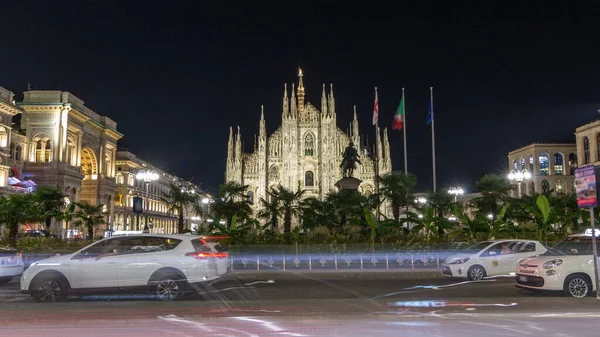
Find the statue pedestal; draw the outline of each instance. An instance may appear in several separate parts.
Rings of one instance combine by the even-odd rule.
[[[340,191],[354,191],[358,192],[359,187],[362,182],[362,180],[352,177],[345,177],[338,181],[335,185],[335,186],[339,188]]]

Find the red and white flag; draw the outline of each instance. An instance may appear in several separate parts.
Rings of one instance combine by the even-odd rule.
[[[377,126],[379,114],[379,105],[378,98],[377,89],[375,86],[375,98],[373,110],[373,115],[372,124]]]

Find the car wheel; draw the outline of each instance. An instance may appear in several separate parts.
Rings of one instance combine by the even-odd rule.
[[[165,276],[156,282],[156,289],[155,287],[156,294],[160,300],[165,301],[177,300],[182,298],[185,292],[185,283],[177,279],[181,277],[171,276]]]
[[[565,280],[564,291],[566,295],[577,298],[582,298],[588,296],[591,292],[592,288],[591,284],[587,278],[581,275],[571,275]]]
[[[485,270],[482,266],[476,265],[474,266],[473,266],[468,269],[467,276],[468,280],[474,281],[478,281],[484,279],[482,278],[486,277],[486,272]]]
[[[0,285],[10,282],[13,278],[13,276],[8,276],[4,277],[0,277]]]
[[[44,277],[40,280],[36,282],[36,284],[32,291],[34,291],[33,296],[36,302],[56,302],[65,300],[67,297],[67,288],[58,276],[50,276],[48,277]]]

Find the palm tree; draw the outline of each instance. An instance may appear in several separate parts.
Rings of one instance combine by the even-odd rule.
[[[228,227],[230,226],[234,216],[237,216],[238,221],[241,220],[243,221],[248,219],[253,212],[246,194],[249,186],[240,184],[240,183],[231,181],[224,184],[219,187],[219,197],[213,205],[214,212],[217,218],[222,219],[226,219]]]
[[[400,221],[400,214],[401,210],[408,206],[413,199],[413,191],[417,181],[416,177],[411,174],[406,174],[402,172],[393,172],[376,178],[381,185],[379,192],[384,199],[390,202],[392,208],[393,216],[396,221]]]
[[[350,219],[357,217],[361,218],[364,217],[364,197],[355,191],[349,191],[343,190],[335,193],[329,193],[326,197],[326,201],[335,212],[337,224],[336,223],[337,230],[341,231],[348,221]]]
[[[74,226],[78,227],[81,226],[87,228],[87,240],[92,241],[94,237],[94,230],[96,226],[101,225],[106,223],[104,208],[105,204],[95,205],[90,204],[86,201],[82,202],[76,203],[78,210],[73,214],[73,218],[75,218]]]
[[[269,196],[268,200],[260,197],[261,209],[258,214],[259,218],[268,220],[271,228],[275,230],[279,228],[279,217],[281,216],[280,211],[280,204],[279,199],[275,197],[276,191],[272,190],[267,192],[268,197]]]
[[[167,206],[167,212],[173,214],[177,214],[178,220],[177,232],[180,234],[184,232],[185,223],[184,220],[184,215],[186,211],[191,209],[196,215],[200,216],[203,214],[203,210],[200,204],[200,196],[196,193],[186,191],[181,185],[171,182],[170,189],[161,199]]]
[[[497,217],[499,211],[509,198],[509,193],[512,189],[509,182],[505,179],[495,174],[487,174],[476,183],[476,190],[482,194],[482,197],[474,198],[472,202],[477,209],[485,214],[491,214],[494,219]]]
[[[438,218],[443,218],[451,212],[454,205],[454,200],[452,196],[448,193],[448,189],[441,189],[435,192],[428,192],[427,201],[428,206],[432,208],[434,215]],[[444,228],[438,225],[438,234],[441,239],[444,234]]]
[[[45,222],[45,228],[49,231],[52,223],[52,219],[55,218],[61,214],[61,210],[65,205],[65,201],[64,196],[61,191],[57,188],[38,188],[34,194],[36,201],[42,217]]]
[[[65,209],[56,216],[56,219],[60,221],[60,220],[64,220],[66,224],[66,228],[68,232],[70,229],[70,225],[74,218],[74,215],[76,211],[76,203],[71,203],[65,207]]]
[[[16,244],[16,237],[19,229],[19,225],[25,224],[28,221],[38,219],[40,213],[35,204],[35,197],[31,194],[13,194],[6,196],[0,196],[0,221],[6,224],[9,230],[9,244],[14,247]]]
[[[294,217],[298,217],[301,213],[301,206],[300,201],[301,201],[306,190],[299,190],[295,192],[288,189],[280,185],[270,191],[270,197],[279,201],[279,210],[280,214],[283,214],[283,218],[284,232],[287,233],[291,231],[292,221]]]
[[[306,229],[312,229],[321,226],[331,229],[336,222],[335,210],[331,203],[326,200],[322,200],[315,197],[309,197],[304,199],[300,202],[301,220],[302,227]]]

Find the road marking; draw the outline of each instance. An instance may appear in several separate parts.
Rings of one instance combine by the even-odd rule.
[[[189,324],[197,328],[207,332],[213,332],[214,330],[209,327],[207,327],[204,323],[187,320],[179,317],[175,315],[169,315],[165,316],[157,316],[157,318],[170,322],[182,323]]]
[[[221,292],[226,291],[237,289],[252,289],[255,287],[238,286],[236,287],[232,287],[221,289],[214,290],[210,291],[199,292],[196,294],[205,294]]]
[[[268,280],[266,281],[257,281],[244,284],[246,286],[250,286],[256,284],[273,284],[276,282],[273,280]]]
[[[393,296],[401,294],[412,293],[421,290],[439,290],[445,288],[453,287],[473,283],[496,282],[496,279],[482,279],[484,280],[470,281],[465,281],[457,283],[450,284],[444,285],[419,285],[411,287],[405,288],[404,287],[404,291],[390,293],[373,297],[376,298],[381,298]]]
[[[531,335],[531,333],[529,332],[524,331],[521,329],[517,329],[510,327],[512,326],[501,325],[486,323],[479,322],[465,321],[461,321],[462,323],[475,325],[479,325],[492,327],[506,330],[514,332],[518,334],[524,334]]]

